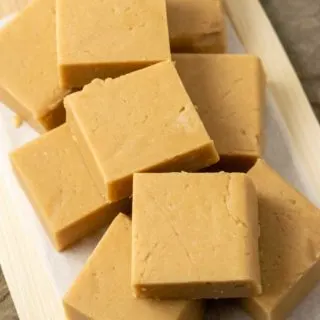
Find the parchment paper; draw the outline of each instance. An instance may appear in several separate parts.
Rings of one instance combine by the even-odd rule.
[[[38,252],[42,256],[58,292],[62,297],[76,277],[104,231],[99,231],[95,235],[85,239],[69,250],[63,253],[58,253],[53,249],[28,200],[19,186],[13,174],[8,158],[8,152],[37,137],[35,132],[25,124],[19,129],[14,128],[13,122],[14,114],[6,108],[0,104],[0,176],[15,200],[20,202],[23,211],[11,214],[17,214],[23,223],[24,228],[35,237]],[[265,145],[264,150],[264,159],[287,180],[316,204],[320,208],[320,203],[317,199],[315,191],[310,188],[303,172],[303,166],[294,153],[286,126],[268,90],[267,96],[264,126]],[[240,320],[251,319],[231,301],[213,301],[208,304],[206,319],[233,319]],[[290,319],[299,320],[311,320],[320,319],[320,284],[304,301],[295,311]],[[244,53],[244,49],[234,31],[229,21],[227,19],[229,44],[229,52],[236,53]],[[0,215],[4,213],[0,209]],[[4,23],[0,21],[0,26]]]

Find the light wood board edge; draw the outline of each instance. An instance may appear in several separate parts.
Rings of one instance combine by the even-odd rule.
[[[299,168],[307,178],[313,192],[313,200],[317,199],[320,192],[320,127],[297,75],[272,25],[260,3],[258,0],[224,0],[225,7],[244,46],[249,53],[259,56],[263,63],[267,77],[268,87],[270,90],[282,116],[292,140],[296,155],[299,160]]]
[[[320,184],[317,180],[317,175],[320,171],[316,156],[319,150],[320,140],[320,130],[316,119],[295,72],[278,38],[260,4],[257,0],[225,0],[227,11],[247,51],[262,58],[271,90],[283,116],[297,148],[304,160],[312,182],[317,190],[320,190]],[[36,252],[30,237],[21,226],[14,213],[17,208],[5,185],[0,184],[1,209],[6,211],[1,222],[3,231],[0,235],[1,259],[3,269],[21,320],[51,320],[63,319],[61,312],[61,303],[43,263]]]
[[[34,243],[29,239],[33,236],[26,233],[21,225],[21,221],[17,218],[15,214],[4,214],[1,220],[3,229],[0,234],[1,266],[17,311],[20,320],[51,320],[64,319],[61,302],[43,263],[43,261],[39,256],[35,249]],[[3,190],[3,185],[0,185],[1,210],[5,210],[9,213],[16,209],[12,205],[13,201],[9,198],[9,194]]]
[[[0,226],[0,252],[1,266],[17,311],[20,320],[61,320],[65,319],[60,297],[57,292],[52,279],[44,262],[37,249],[36,238],[23,226],[21,221],[15,213],[24,209],[20,203],[13,198],[13,194],[10,191],[11,185],[15,182],[13,176],[12,179],[4,180],[0,180],[0,201],[1,205]],[[0,131],[5,134],[2,137],[2,151],[8,153],[11,145],[10,138],[6,133],[0,118]],[[0,168],[5,170],[7,168]]]

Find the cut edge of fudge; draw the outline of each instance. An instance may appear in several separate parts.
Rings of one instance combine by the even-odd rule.
[[[69,320],[92,320],[92,319],[85,315],[75,308],[69,303],[65,300],[64,299],[63,304],[64,310],[66,315],[66,319]]]
[[[215,53],[213,54],[225,53],[227,49],[227,44],[226,25],[224,17],[224,13],[223,6],[221,0],[214,0],[217,7],[216,9],[218,23],[216,23],[210,32],[201,34],[193,34],[189,36],[187,33],[179,35],[173,34],[173,31],[170,32],[170,20],[169,23],[169,30],[170,44],[172,53]],[[167,3],[167,9],[170,13],[170,0]]]
[[[204,53],[221,54],[227,52],[227,44],[226,33],[223,28],[222,30],[211,34],[204,35],[201,37],[190,40],[186,39],[173,39],[169,42],[171,42],[171,47],[172,53],[180,54],[187,53]]]
[[[100,79],[115,78],[120,77],[125,75],[148,67],[154,64],[160,63],[162,60],[157,61],[150,61],[142,62],[144,61],[135,62],[133,61],[129,63],[126,62],[122,63],[117,63],[91,64],[86,63],[78,64],[59,64],[59,82],[61,87],[67,89],[74,89],[81,88],[86,85],[90,84],[94,79]]]
[[[214,165],[207,168],[202,169],[200,172],[222,172],[220,171],[228,172],[233,173],[231,172],[247,173],[255,164],[259,156],[247,155],[240,154],[238,155],[235,154],[231,155],[227,155],[229,156],[221,155],[220,156],[220,161],[215,164]]]
[[[201,299],[213,299],[238,298],[249,297],[261,294],[261,287],[256,284],[252,279],[248,279],[244,280],[230,281],[215,282],[211,284],[210,282],[204,283],[193,282],[183,283],[174,283],[166,285],[162,284],[133,284],[133,294],[136,298],[141,299],[157,298],[162,299],[179,299],[181,296],[181,292],[183,292],[183,298],[186,299],[196,300]],[[201,286],[201,295],[195,295],[195,286]],[[170,297],[168,297],[168,293],[170,290]],[[230,294],[231,290],[234,294]]]

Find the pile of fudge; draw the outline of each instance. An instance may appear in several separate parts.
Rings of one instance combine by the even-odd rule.
[[[0,32],[0,99],[25,122],[39,132],[41,136],[9,154],[18,179],[56,250],[62,251],[103,227],[107,230],[72,286],[66,294],[63,302],[68,320],[203,320],[203,300],[234,298],[256,320],[284,320],[302,299],[315,285],[320,276],[320,212],[307,199],[288,184],[262,159],[263,141],[262,115],[264,107],[265,77],[259,58],[251,55],[227,55],[223,7],[219,0],[35,0]]]

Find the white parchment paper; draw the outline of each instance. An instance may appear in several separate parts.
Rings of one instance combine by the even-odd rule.
[[[8,158],[8,152],[37,137],[35,132],[25,124],[19,129],[14,128],[13,122],[14,114],[6,108],[0,104],[0,176],[7,189],[20,205],[21,211],[13,212],[9,214],[17,214],[27,232],[33,235],[38,252],[42,257],[58,293],[62,297],[74,280],[105,230],[102,230],[95,235],[85,239],[69,250],[63,253],[57,253],[51,245],[42,227],[36,217],[34,210],[15,179]],[[267,91],[266,111],[264,125],[265,144],[264,151],[264,159],[287,180],[320,207],[320,202],[317,202],[315,191],[310,188],[303,172],[303,164],[299,162],[299,157],[295,155],[291,143],[290,137],[285,124],[269,92]],[[206,319],[232,319],[241,320],[250,319],[231,301],[213,301],[207,305]],[[320,319],[320,285],[301,303],[290,318],[296,320],[311,320]],[[236,53],[245,53],[245,51],[228,20],[229,52]],[[0,207],[0,215],[5,214]],[[5,23],[0,21],[0,27]]]

